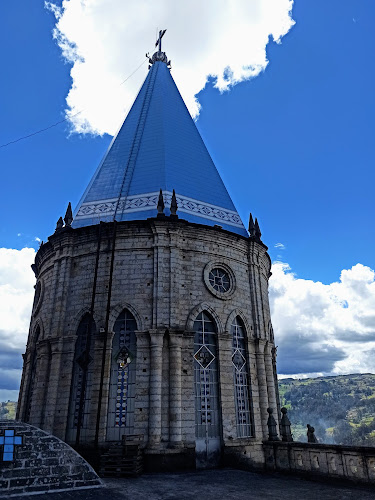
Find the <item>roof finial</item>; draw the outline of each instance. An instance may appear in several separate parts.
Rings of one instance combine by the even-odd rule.
[[[60,217],[57,222],[55,232],[59,232],[63,227],[64,223],[62,217]]]
[[[157,217],[165,217],[164,210],[165,206],[163,196],[162,189],[160,189],[160,190],[157,207],[158,212]]]
[[[159,36],[155,44],[155,46],[156,48],[159,43],[159,52],[161,52],[161,48],[162,38],[164,35],[166,31],[166,29],[164,30],[160,30],[159,32]]]
[[[261,236],[262,233],[261,233],[257,218],[255,220],[255,236],[260,242]]]
[[[168,62],[168,59],[165,53],[166,52],[162,52],[162,38],[166,32],[168,30],[164,29],[159,31],[159,36],[155,44],[155,47],[159,46],[158,47],[158,51],[153,54],[152,58],[149,58],[149,54],[147,53],[146,55],[149,59],[149,70],[153,64],[158,61],[165,62],[170,69],[171,63],[170,59]]]
[[[178,208],[177,200],[174,188],[173,191],[170,208],[171,217],[178,218],[177,213]]]
[[[256,236],[255,235],[255,226],[252,215],[250,212],[249,222],[248,231],[249,229],[250,237]]]
[[[66,227],[67,226],[71,226],[72,220],[73,222],[73,217],[72,212],[71,203],[69,202],[64,219]]]

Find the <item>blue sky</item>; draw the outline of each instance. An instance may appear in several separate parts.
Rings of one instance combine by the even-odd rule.
[[[196,123],[246,226],[250,210],[258,217],[263,235],[273,261],[280,261],[280,279],[295,283],[322,283],[328,287],[339,281],[342,270],[349,270],[358,263],[369,272],[364,279],[370,287],[374,266],[374,127],[375,105],[374,91],[375,5],[372,0],[315,0],[311,2],[295,0],[292,11],[294,25],[278,44],[271,40],[266,47],[268,66],[256,77],[233,86],[222,94],[212,85],[216,81],[212,77],[197,96],[202,107]],[[0,246],[9,249],[35,248],[53,232],[58,218],[64,214],[68,202],[77,203],[111,140],[111,135],[96,136],[72,133],[72,124],[66,122],[43,133],[0,149],[2,180],[2,205],[0,225]],[[0,6],[3,77],[0,81],[0,143],[4,144],[64,119],[67,96],[72,84],[71,64],[64,60],[61,49],[51,35],[57,21],[53,13],[45,8],[42,0],[2,2]],[[176,60],[176,73],[172,72],[177,82],[179,52],[172,46],[174,26],[170,24],[163,48]],[[152,47],[148,38],[143,44],[136,43],[134,60],[142,59],[144,52]],[[299,373],[332,371],[332,363],[327,370],[302,369]],[[204,49],[205,29],[196,34]],[[138,72],[142,81],[148,71],[145,64]],[[134,50],[128,46],[124,50],[124,58]],[[131,70],[124,64],[124,78]],[[187,47],[189,39],[179,42]],[[110,97],[111,87],[104,92]]]
[[[373,142],[375,106],[373,53],[375,38],[373,27],[375,4],[371,1],[319,1],[295,2],[292,17],[297,23],[278,45],[272,42],[267,46],[269,65],[264,73],[221,94],[209,84],[199,95],[202,108],[197,124],[246,225],[249,211],[254,212],[259,218],[265,241],[271,247],[280,240],[287,248],[283,256],[299,276],[327,282],[338,279],[341,270],[358,262],[373,266],[374,233],[371,229],[373,216],[373,195],[375,154]],[[43,134],[1,149],[4,209],[1,220],[1,244],[7,247],[21,248],[36,236],[45,239],[54,228],[54,224],[69,200],[75,205],[110,141],[110,136],[96,137],[69,134],[69,124],[63,124]],[[61,57],[61,51],[50,35],[56,21],[40,1],[5,2],[1,7],[4,28],[0,34],[3,51],[3,64],[5,78],[1,78],[1,144],[37,130],[64,118],[65,99],[71,84],[70,67]],[[140,70],[146,74],[146,65]]]

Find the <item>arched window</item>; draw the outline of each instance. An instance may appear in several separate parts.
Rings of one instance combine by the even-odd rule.
[[[237,436],[241,438],[244,437],[249,437],[253,435],[251,410],[250,399],[249,376],[247,359],[246,338],[246,332],[241,320],[237,315],[234,319],[231,325],[231,330],[233,341],[232,346],[232,360],[234,377],[235,397],[237,428]]]
[[[194,360],[196,427],[196,453],[197,467],[204,467],[210,465],[217,465],[220,458],[221,443],[219,390],[217,337],[216,328],[213,320],[206,311],[199,313],[194,323],[195,336],[194,341]]]
[[[26,396],[24,411],[24,422],[30,422],[32,399],[35,386],[36,375],[37,363],[37,344],[39,339],[40,333],[40,329],[39,324],[34,334],[33,345],[31,352],[29,366],[29,377],[27,389]]]
[[[79,325],[77,331],[77,338],[75,348],[73,372],[71,390],[67,436],[67,441],[72,442],[76,436],[77,428],[87,429],[89,425],[88,421],[90,410],[90,404],[92,385],[93,362],[94,342],[93,336],[96,330],[95,323],[90,314],[86,312]]]
[[[111,369],[109,395],[107,431],[107,440],[112,441],[120,441],[123,434],[129,435],[134,434],[134,415],[135,393],[136,371],[136,337],[135,333],[137,326],[134,316],[129,311],[125,309],[119,316],[116,321],[114,327],[115,334],[113,339],[112,350]]]

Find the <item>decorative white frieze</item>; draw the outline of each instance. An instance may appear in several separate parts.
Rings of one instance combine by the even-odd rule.
[[[118,199],[115,198],[111,199],[83,203],[75,217],[75,221],[95,217],[102,218],[113,217],[120,221],[123,215],[130,213],[146,211],[154,208],[156,213],[159,192],[153,192],[140,195],[134,195]],[[177,195],[178,212],[182,212],[200,217],[220,223],[226,224],[240,228],[244,228],[242,222],[237,212],[187,197],[185,196]],[[172,197],[172,193],[168,191],[163,192],[164,200],[166,207],[170,204]]]

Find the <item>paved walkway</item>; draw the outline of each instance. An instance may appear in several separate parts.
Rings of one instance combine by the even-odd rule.
[[[294,500],[375,500],[375,489],[345,486],[338,486],[278,475],[266,475],[229,469],[220,469],[197,472],[145,474],[138,478],[120,479],[105,479],[105,488],[55,493],[51,493],[42,498],[49,500],[115,500],[241,500],[251,499]],[[39,495],[17,497],[23,500],[38,500]]]

